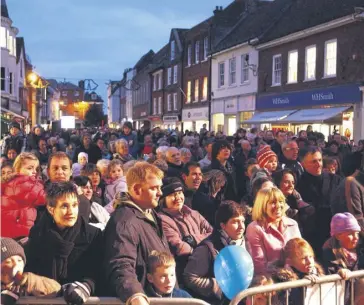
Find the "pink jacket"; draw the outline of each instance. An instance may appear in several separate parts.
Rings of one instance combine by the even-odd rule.
[[[252,257],[254,264],[255,274],[261,274],[266,272],[268,263],[280,259],[282,250],[288,241],[294,238],[300,238],[301,236],[297,222],[291,218],[283,217],[278,229],[268,224],[264,224],[258,221],[254,221],[248,225],[246,232],[246,237],[249,245],[248,249]]]
[[[193,248],[181,239],[185,236],[193,236],[198,244],[212,233],[213,229],[206,219],[198,212],[184,205],[182,208],[181,212],[174,211],[164,208],[159,215],[162,220],[162,225],[163,231],[167,238],[173,254],[178,256],[192,254]]]
[[[122,192],[127,192],[126,176],[122,176],[122,177],[112,182],[106,186],[105,193],[105,200],[107,204],[111,202],[113,202],[112,201],[117,193]]]

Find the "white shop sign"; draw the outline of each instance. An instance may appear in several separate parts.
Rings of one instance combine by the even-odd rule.
[[[182,114],[182,120],[185,121],[190,121],[207,120],[209,119],[208,114],[208,107],[205,107],[201,108],[197,108],[187,109],[183,109]]]
[[[178,121],[179,121],[178,118],[178,116],[163,116],[163,122],[166,123],[174,123]]]
[[[233,98],[231,99],[227,99],[225,100],[224,109],[224,113],[228,114],[229,113],[237,113],[237,98]]]
[[[241,96],[239,97],[238,110],[240,112],[251,111],[255,111],[255,95],[250,95],[246,96]]]

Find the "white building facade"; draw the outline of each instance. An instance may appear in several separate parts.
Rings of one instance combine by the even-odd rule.
[[[256,94],[258,87],[257,71],[258,67],[258,51],[247,43],[244,43],[214,54],[213,55],[212,63],[211,84],[212,97],[211,104],[211,130],[220,131],[227,135],[233,135],[239,127],[246,127],[244,121],[250,119],[254,113],[255,109]]]

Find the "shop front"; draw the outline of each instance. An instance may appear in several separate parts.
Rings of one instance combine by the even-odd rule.
[[[180,116],[176,115],[164,115],[163,118],[163,129],[170,130],[175,130],[176,128],[180,129],[181,124],[180,120]]]
[[[205,123],[208,129],[209,123],[209,112],[208,107],[201,107],[199,108],[195,108],[183,109],[182,111],[182,115],[183,131],[189,130],[190,131],[195,131],[199,132]]]
[[[142,104],[144,105],[139,105],[135,107],[133,107],[133,118],[132,120],[133,126],[135,129],[139,129],[143,126],[145,126],[149,127],[151,124],[150,119],[148,116],[149,111],[148,110],[148,105],[146,104]],[[161,121],[161,119],[159,116],[159,121]]]
[[[249,128],[251,124],[248,124],[245,122],[252,118],[253,115],[255,110],[255,104],[256,96],[254,95],[248,95],[246,96],[239,96],[238,101],[238,119],[240,127],[245,128]]]
[[[248,120],[245,123],[258,126],[263,130],[290,130],[296,134],[301,130],[306,130],[308,125],[312,126],[314,131],[320,132],[324,134],[326,138],[331,134],[338,131],[341,135],[345,135],[350,139],[354,138],[358,139],[363,136],[363,120],[364,116],[363,99],[359,85],[354,84],[323,88],[272,95],[259,95],[256,102],[256,108],[257,112]]]

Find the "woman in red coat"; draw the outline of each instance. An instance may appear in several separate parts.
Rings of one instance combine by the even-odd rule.
[[[1,190],[1,237],[8,237],[17,239],[23,237],[27,237],[32,226],[33,226],[37,216],[37,211],[36,207],[44,205],[46,203],[44,187],[42,181],[38,178],[39,165],[39,161],[34,154],[24,152],[19,155],[14,162],[13,168],[14,168],[15,175],[10,176],[6,181],[2,181]]]

